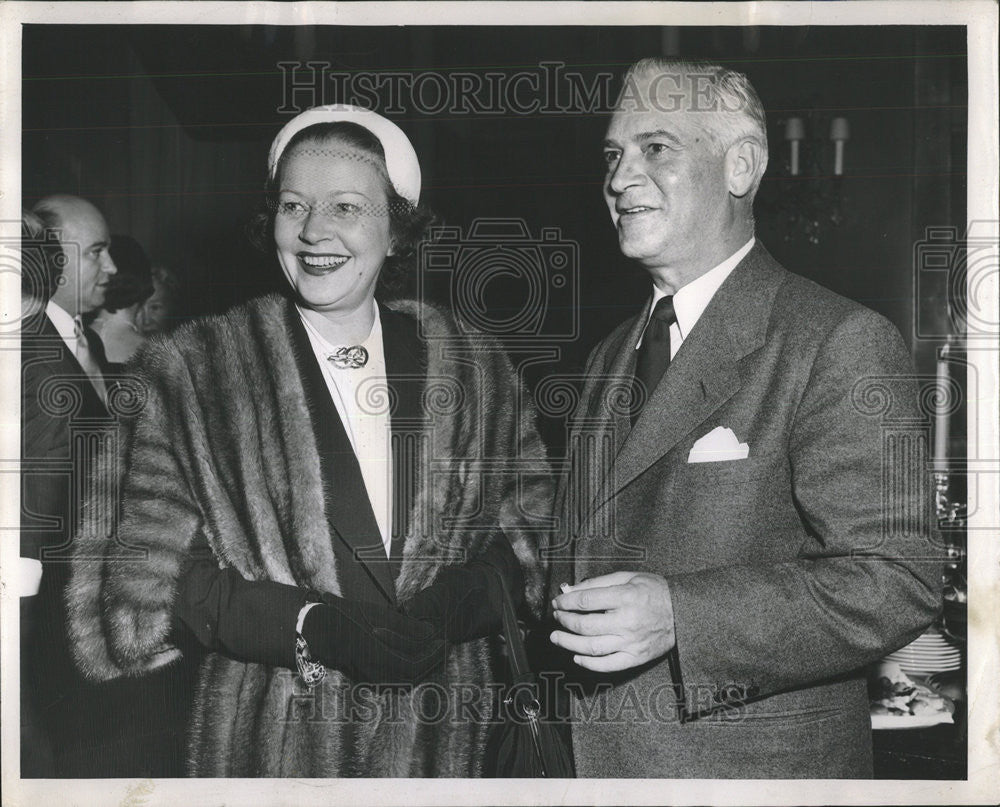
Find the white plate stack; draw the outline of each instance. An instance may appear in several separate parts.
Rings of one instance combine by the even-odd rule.
[[[941,672],[960,669],[962,661],[962,648],[932,627],[910,644],[887,656],[887,660],[897,663],[904,672],[909,675],[926,676]]]

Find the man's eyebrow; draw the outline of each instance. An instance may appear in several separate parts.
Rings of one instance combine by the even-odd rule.
[[[663,138],[668,140],[675,145],[682,145],[681,140],[671,132],[663,129],[658,129],[650,131],[637,133],[633,136],[633,140],[640,141],[656,138]]]
[[[630,138],[634,141],[639,142],[655,138],[665,139],[677,146],[683,145],[681,140],[676,135],[669,131],[662,129],[636,133]],[[619,148],[618,141],[611,139],[605,139],[603,142],[603,148]]]

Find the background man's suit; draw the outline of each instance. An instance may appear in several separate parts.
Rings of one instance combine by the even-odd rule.
[[[22,396],[22,473],[21,556],[43,560],[41,587],[37,596],[21,599],[21,644],[22,724],[27,727],[22,749],[22,775],[71,777],[180,775],[184,699],[182,682],[188,670],[171,671],[154,680],[97,686],[85,682],[75,668],[69,648],[64,592],[69,572],[68,547],[56,557],[42,557],[42,551],[66,545],[75,527],[74,505],[82,501],[96,444],[72,447],[74,427],[93,437],[113,424],[103,400],[49,318],[41,311],[25,320],[21,338]],[[98,338],[88,338],[91,355],[106,375],[107,364]]]
[[[21,338],[22,394],[22,461],[21,556],[44,562],[39,594],[21,601],[22,723],[28,731],[22,749],[22,772],[28,776],[55,776],[70,765],[77,741],[63,730],[72,719],[65,717],[67,699],[77,683],[69,650],[62,596],[68,573],[68,552],[63,549],[63,559],[43,556],[43,549],[53,552],[68,541],[73,529],[73,488],[84,481],[88,469],[73,469],[71,449],[71,430],[74,423],[109,421],[106,405],[47,315],[39,311],[25,320]],[[103,370],[103,357],[98,349],[91,352]]]
[[[27,319],[22,330],[22,460],[25,472],[23,483],[21,549],[21,556],[39,559],[41,547],[56,547],[66,542],[70,533],[70,478],[51,469],[66,469],[70,460],[71,424],[109,419],[108,410],[91,381],[50,320],[44,313],[37,313]],[[106,374],[108,368],[98,339],[90,339],[91,354]],[[47,521],[54,518],[59,521],[44,526],[32,518],[33,514]],[[60,566],[46,563],[46,572]]]
[[[632,429],[617,392],[635,369],[635,347],[649,308],[611,333],[592,353],[574,429],[603,422],[612,447],[598,471],[600,492],[577,501],[566,493],[584,487],[576,470],[559,496],[569,520],[571,565],[556,568],[552,583],[573,582],[623,569],[663,575],[671,588],[679,665],[672,676],[667,656],[619,674],[594,674],[574,668],[590,693],[574,703],[573,741],[578,774],[586,776],[741,777],[858,777],[871,775],[870,721],[862,667],[917,636],[939,609],[940,565],[913,560],[935,554],[928,538],[924,493],[919,484],[891,492],[891,520],[883,524],[883,444],[879,417],[864,413],[855,385],[869,377],[887,389],[893,417],[918,418],[913,380],[884,378],[913,372],[899,333],[880,316],[782,269],[758,243],[725,281],[681,346]],[[747,459],[691,464],[687,458],[696,441],[721,425],[750,447]],[[913,445],[911,475],[923,479],[921,446]],[[681,713],[674,711],[674,685],[684,686]],[[615,687],[594,695],[593,685]]]

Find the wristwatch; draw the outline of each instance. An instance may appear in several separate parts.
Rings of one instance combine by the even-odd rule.
[[[321,594],[311,589],[306,596],[306,601],[299,612],[296,624],[295,657],[298,672],[305,685],[311,689],[323,681],[327,674],[325,666],[312,658],[307,641],[302,634],[305,616],[311,608],[322,603]]]

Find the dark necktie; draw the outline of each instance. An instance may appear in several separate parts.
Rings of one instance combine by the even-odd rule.
[[[634,380],[636,405],[632,409],[631,419],[633,426],[641,410],[640,402],[644,404],[651,396],[670,362],[670,326],[676,322],[672,295],[660,299],[654,308],[642,338],[642,343],[638,351]]]

